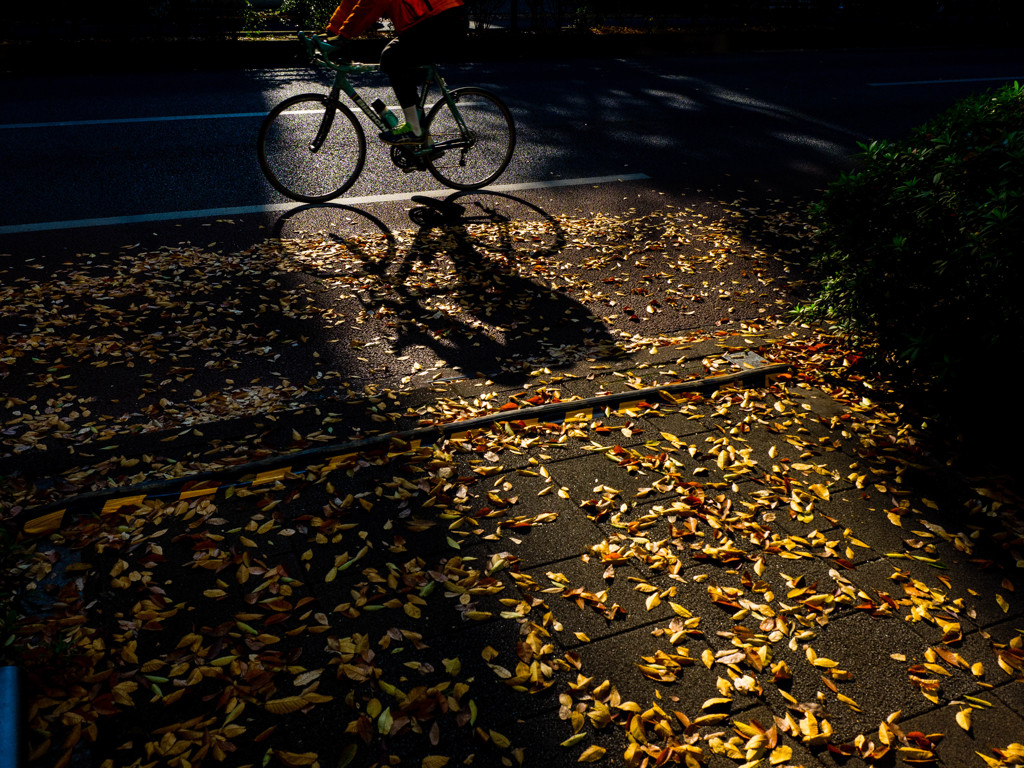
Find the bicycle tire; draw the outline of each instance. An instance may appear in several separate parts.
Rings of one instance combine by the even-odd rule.
[[[492,92],[475,87],[453,89],[449,94],[458,106],[458,111],[471,135],[464,137],[446,99],[442,98],[431,109],[427,116],[427,128],[433,143],[441,154],[426,160],[427,169],[440,182],[455,189],[468,190],[478,189],[493,182],[505,171],[511,160],[516,143],[516,132],[513,118],[507,106]]]
[[[287,197],[302,202],[322,202],[335,198],[352,186],[362,171],[366,157],[366,139],[362,126],[349,108],[325,95],[309,93],[290,97],[273,108],[261,124],[257,139],[257,153],[261,169],[272,186]],[[334,109],[333,119],[318,146],[313,149],[328,109]]]

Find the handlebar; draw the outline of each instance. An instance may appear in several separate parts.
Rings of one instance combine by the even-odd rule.
[[[312,32],[306,32],[300,31],[298,34],[299,39],[304,45],[311,59],[315,59],[319,56],[327,58],[332,58],[341,54],[343,49],[339,46],[328,43],[325,36]]]
[[[318,64],[340,72],[351,73],[371,72],[379,70],[379,64],[368,64],[352,62],[345,54],[345,47],[333,44],[327,41],[326,36],[317,33],[300,31],[297,36],[303,44],[311,61]]]

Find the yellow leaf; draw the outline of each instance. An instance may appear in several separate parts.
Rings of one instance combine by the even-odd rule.
[[[975,704],[979,704],[990,708],[995,706],[992,703],[986,700],[971,696],[964,695],[964,698],[971,702]]]
[[[750,724],[737,721],[733,724],[735,729],[744,739],[749,739],[762,734],[762,731]]]
[[[1008,603],[1004,597],[1000,594],[996,592],[996,600],[1000,607],[1003,612],[1006,613],[1008,612],[1010,607]]]
[[[389,734],[394,723],[394,718],[390,711],[390,707],[386,707],[377,719],[377,732],[385,736]]]
[[[685,618],[692,618],[692,613],[687,609],[683,606],[677,603],[669,601],[669,604],[673,611],[679,616]]]
[[[574,746],[582,741],[587,738],[588,734],[585,732],[581,732],[572,736],[566,740],[561,743],[560,746],[565,747],[570,747]]]
[[[715,661],[714,654],[710,649],[706,649],[702,652],[701,657],[702,661],[709,670],[712,667]]]
[[[792,748],[786,745],[781,745],[772,751],[770,758],[770,765],[778,765],[789,761],[792,757]]]
[[[508,748],[511,744],[508,738],[502,734],[493,730],[489,730],[488,732],[491,739],[499,748]]]
[[[849,697],[841,693],[837,693],[837,698],[841,701],[849,706],[856,711],[861,711],[856,701]]]
[[[134,703],[129,695],[138,689],[138,684],[132,681],[126,680],[114,686],[112,691],[115,701],[122,706],[132,706]]]
[[[450,758],[446,756],[436,755],[430,755],[423,758],[421,765],[421,768],[442,768],[449,762]]]
[[[704,710],[712,708],[720,705],[732,703],[732,698],[717,697],[715,698],[711,698],[707,700],[702,704],[701,709]]]
[[[693,719],[692,724],[701,726],[706,725],[712,725],[720,723],[728,719],[729,715],[726,713],[717,713],[711,714],[703,715]]]
[[[828,501],[830,498],[830,496],[828,488],[821,484],[815,484],[810,486],[809,485],[809,489],[814,492],[817,496],[823,500]]]
[[[957,724],[965,731],[970,731],[972,723],[972,708],[966,708],[968,709],[959,710],[955,717]]]
[[[929,761],[934,759],[934,753],[929,750],[911,747],[900,747],[898,750],[905,760]]]
[[[286,765],[295,767],[300,766],[310,766],[317,762],[319,756],[315,753],[310,752],[304,753],[294,753],[281,750],[275,750],[274,755]]]
[[[596,745],[592,745],[583,752],[577,762],[595,762],[605,756],[606,750],[602,747]]]
[[[307,704],[306,700],[300,696],[291,696],[285,698],[270,700],[265,705],[265,709],[272,714],[279,715],[284,715],[303,709]]]

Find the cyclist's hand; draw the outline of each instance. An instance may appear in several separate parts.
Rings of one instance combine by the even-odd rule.
[[[347,47],[347,39],[340,35],[332,35],[328,34],[321,38],[321,48],[325,54],[332,59],[337,60],[343,60],[349,58],[344,54]]]

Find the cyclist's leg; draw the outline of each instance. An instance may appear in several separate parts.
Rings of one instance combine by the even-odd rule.
[[[381,70],[388,75],[407,121],[417,134],[421,133],[419,123],[420,117],[416,108],[420,88],[423,84],[422,65],[448,58],[461,49],[468,29],[468,22],[465,7],[460,6],[426,19],[405,30],[385,47],[380,58]]]
[[[418,99],[418,89],[421,83],[421,77],[415,57],[416,51],[412,43],[408,43],[404,35],[392,40],[386,45],[381,54],[380,63],[381,70],[388,75],[400,106],[404,109],[417,103]]]

